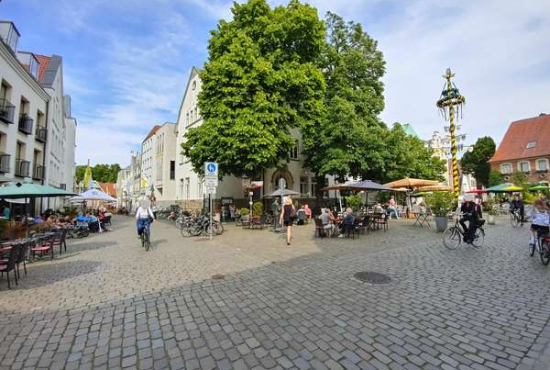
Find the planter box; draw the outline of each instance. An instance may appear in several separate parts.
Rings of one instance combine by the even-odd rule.
[[[487,223],[490,225],[496,225],[496,219],[494,215],[488,215],[487,219]]]
[[[438,232],[442,232],[446,230],[447,229],[448,219],[446,216],[436,216],[435,215],[434,220],[435,218],[436,228]]]

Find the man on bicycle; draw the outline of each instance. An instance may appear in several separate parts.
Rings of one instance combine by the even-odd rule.
[[[520,222],[523,227],[524,219],[524,205],[522,200],[518,194],[516,194],[511,202],[510,211],[512,213],[518,211],[520,216]]]
[[[460,211],[462,216],[459,222],[462,226],[464,230],[464,242],[468,243],[472,243],[474,239],[478,221],[482,218],[481,208],[476,206],[474,202],[475,198],[474,194],[466,194],[464,197],[464,202],[461,206]],[[466,226],[466,220],[469,223]]]
[[[136,211],[135,217],[137,221],[136,222],[138,235],[140,238],[145,227],[149,228],[151,224],[155,218],[152,210],[146,202],[142,202]]]

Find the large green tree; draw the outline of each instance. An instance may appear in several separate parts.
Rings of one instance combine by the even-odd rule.
[[[343,180],[346,176],[363,177],[378,170],[383,163],[383,140],[385,128],[376,116],[384,109],[383,86],[381,79],[385,71],[385,64],[382,53],[377,50],[377,42],[364,32],[361,25],[353,22],[346,23],[342,18],[332,13],[328,13],[326,19],[328,35],[319,63],[323,71],[327,86],[324,98],[325,110],[322,119],[303,128],[304,153],[306,157],[306,165],[319,176],[333,175]]]
[[[494,140],[490,137],[483,137],[478,139],[473,147],[473,150],[464,154],[461,160],[461,165],[464,172],[473,175],[476,179],[478,186],[482,185],[486,187],[489,186],[490,173],[491,169],[490,165],[488,162],[490,158],[494,155],[496,148]]]
[[[186,142],[182,145],[184,154],[190,159],[196,171],[202,172],[204,162],[213,160],[219,162],[221,175],[252,176],[267,168],[280,167],[287,161],[293,142],[290,132],[290,128],[305,128],[316,123],[321,116],[325,86],[323,75],[317,64],[324,43],[325,29],[323,22],[319,19],[315,8],[293,0],[286,7],[280,6],[272,9],[265,0],[250,0],[243,4],[233,4],[233,21],[227,22],[222,20],[214,31],[208,45],[209,57],[201,74],[202,88],[198,103],[204,122],[200,127],[190,129],[186,135]]]

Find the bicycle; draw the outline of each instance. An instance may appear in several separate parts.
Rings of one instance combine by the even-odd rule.
[[[529,250],[531,258],[534,254],[535,250],[538,252],[541,260],[541,263],[546,266],[550,263],[550,237],[547,232],[539,233],[537,230],[537,236],[535,240],[535,244],[530,244]]]
[[[512,227],[516,228],[519,226],[523,226],[525,219],[523,222],[521,219],[519,210],[515,209],[517,210],[514,210],[510,211],[510,220]]]
[[[141,242],[141,246],[147,251],[149,251],[151,247],[150,236],[150,224],[147,224],[143,229],[143,230],[140,236]]]
[[[462,242],[465,236],[465,232],[462,227],[459,221],[459,217],[455,217],[455,222],[454,226],[448,227],[444,232],[442,237],[443,243],[448,249],[453,250],[457,248]],[[472,241],[466,243],[472,245],[477,248],[481,247],[484,242],[485,232],[483,228],[484,221],[479,225],[478,225]]]
[[[186,229],[185,227],[181,229],[182,236],[185,237],[188,232],[191,236],[210,235],[210,219],[208,216],[204,216],[191,221]],[[212,233],[215,235],[220,235],[224,232],[224,228],[222,224],[215,220],[213,220],[212,225]]]

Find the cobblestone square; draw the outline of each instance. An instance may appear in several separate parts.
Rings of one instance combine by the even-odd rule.
[[[228,224],[225,233],[211,242],[204,238],[182,238],[175,226],[159,221],[152,226],[153,252],[141,250],[131,217],[115,217],[113,231],[68,242],[68,253],[54,259],[31,263],[18,286],[9,291],[4,277],[0,282],[0,369],[116,369],[120,368],[157,369],[471,369],[550,369],[550,308],[549,267],[542,266],[539,259],[527,256],[527,228],[514,229],[502,218],[498,226],[488,226],[484,247],[477,249],[465,245],[454,251],[444,249],[439,235],[433,229],[413,229],[411,220],[392,221],[389,232],[376,231],[356,239],[314,239],[312,225],[296,227],[292,247],[286,247],[283,235],[266,230],[243,230]],[[374,285],[359,281],[352,276],[359,271],[375,271],[391,276],[390,284]]]

